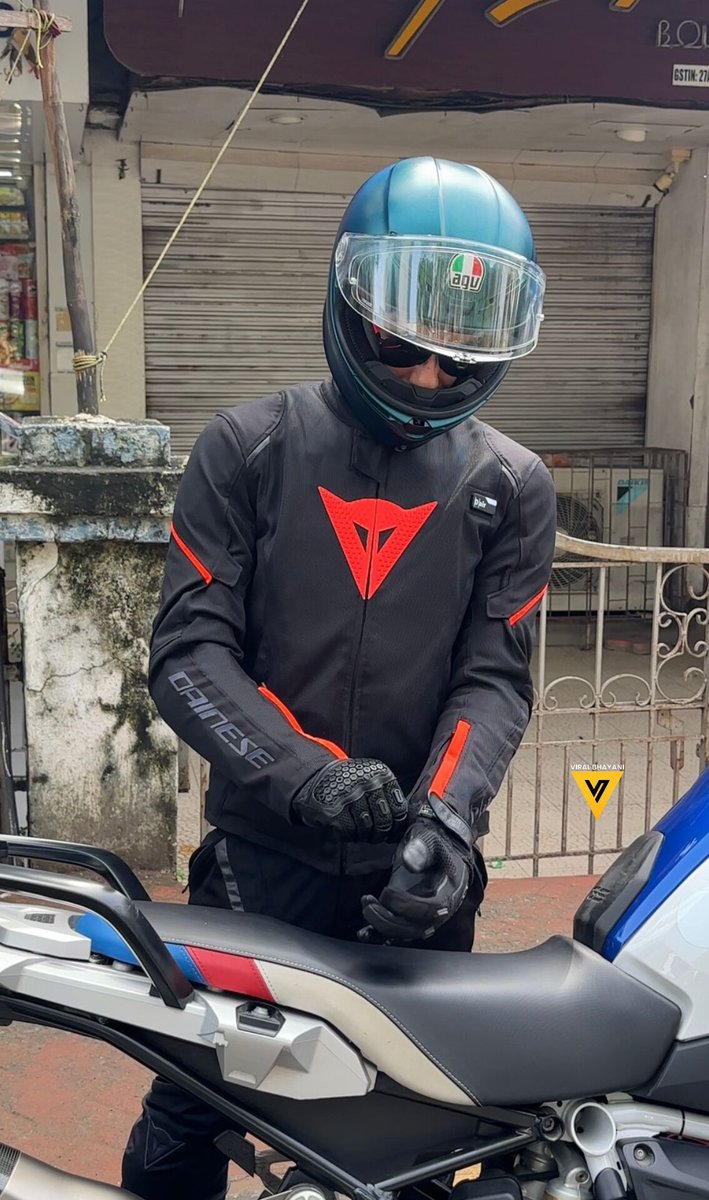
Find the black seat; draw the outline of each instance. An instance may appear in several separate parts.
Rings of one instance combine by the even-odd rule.
[[[310,933],[266,917],[177,904],[143,903],[138,905],[165,942],[186,947],[211,984],[317,1014],[339,1028],[384,1072],[398,1078],[392,1067],[406,1042],[466,1095],[481,1104],[517,1105],[632,1089],[648,1081],[661,1065],[675,1037],[681,1014],[674,1004],[579,943],[559,935],[527,951],[502,954],[435,952],[348,943]],[[424,1071],[417,1090],[443,1100],[449,1096],[433,1087]],[[398,1080],[411,1087],[410,1077]]]

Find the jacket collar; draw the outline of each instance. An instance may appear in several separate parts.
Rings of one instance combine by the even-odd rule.
[[[385,485],[391,459],[395,451],[378,443],[353,414],[332,379],[328,378],[321,383],[320,388],[323,401],[333,414],[352,430],[350,465],[352,469],[380,484]]]

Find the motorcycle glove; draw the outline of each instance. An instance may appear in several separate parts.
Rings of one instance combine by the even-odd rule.
[[[390,879],[378,898],[368,895],[363,897],[362,903],[364,918],[374,930],[386,940],[417,941],[430,937],[454,915],[465,899],[472,877],[471,852],[431,814],[431,818],[420,815],[408,830],[396,851]]]
[[[408,804],[403,792],[391,770],[382,761],[371,759],[341,759],[323,768],[299,790],[292,803],[293,819],[298,823],[322,830],[329,829],[342,841],[380,842],[399,838],[407,818]]]

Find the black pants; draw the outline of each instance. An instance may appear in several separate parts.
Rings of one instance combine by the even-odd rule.
[[[378,894],[388,879],[388,872],[362,876],[329,876],[283,854],[212,831],[191,858],[189,873],[190,903],[264,914],[318,933],[353,941],[363,923],[360,900],[364,893]],[[132,1130],[124,1156],[122,1186],[145,1200],[225,1200],[228,1162],[214,1145],[214,1138],[230,1126],[225,1117],[168,1081],[157,1077],[143,1101],[143,1113]],[[419,944],[428,949],[470,951],[473,945],[475,916],[482,900],[482,886],[477,876],[459,912],[431,938]],[[481,876],[486,879],[484,864],[480,856]]]

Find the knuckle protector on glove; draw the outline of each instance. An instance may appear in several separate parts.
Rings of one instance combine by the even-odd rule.
[[[294,811],[304,824],[332,829],[340,838],[373,841],[384,840],[396,826],[405,820],[407,813],[407,802],[393,774],[382,761],[371,759],[343,759],[330,764],[321,770],[301,791],[294,800]]]

